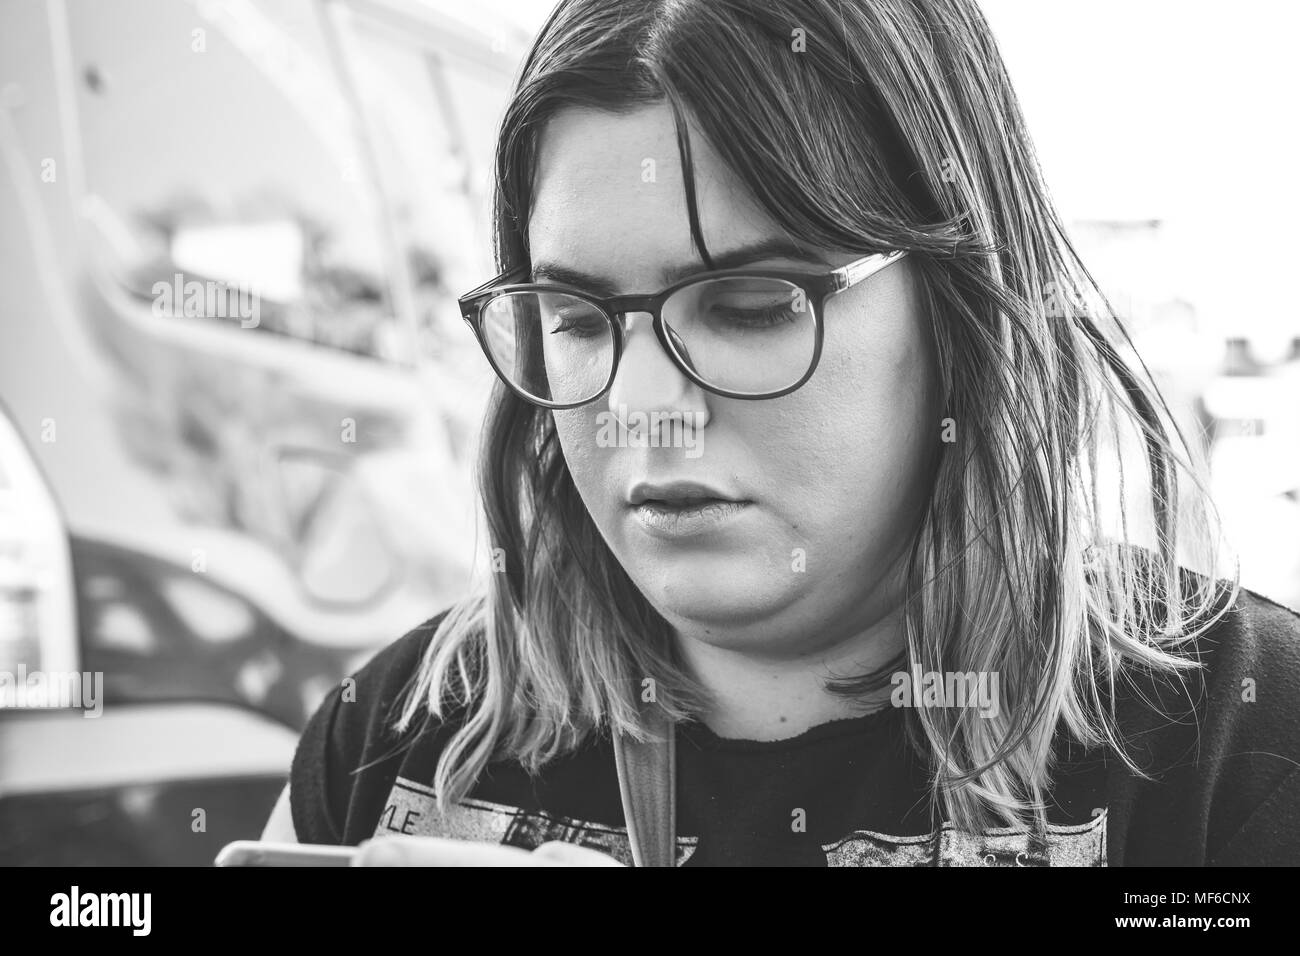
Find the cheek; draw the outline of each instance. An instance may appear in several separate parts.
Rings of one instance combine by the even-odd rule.
[[[938,431],[929,427],[932,370],[918,317],[903,313],[890,322],[853,321],[857,315],[827,331],[829,359],[819,398],[824,402],[833,428],[842,438],[844,447],[855,452],[858,458],[907,460]]]
[[[842,309],[828,313],[824,352],[815,375],[804,387],[779,404],[770,447],[785,450],[778,467],[794,501],[791,519],[807,521],[807,532],[819,531],[843,541],[852,531],[889,537],[906,531],[924,487],[924,470],[941,428],[932,394],[934,377],[924,318],[905,288],[897,288],[894,296],[871,309]]]
[[[612,463],[611,453],[616,449],[602,448],[595,439],[598,427],[595,410],[579,408],[553,411],[552,415],[560,445],[574,483],[593,517],[598,516],[601,509],[607,507],[611,497]]]

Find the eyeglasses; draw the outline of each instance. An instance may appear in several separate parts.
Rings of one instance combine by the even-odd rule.
[[[793,392],[811,377],[819,361],[823,343],[823,310],[826,299],[863,281],[905,256],[905,251],[870,255],[820,275],[783,270],[731,269],[697,274],[652,295],[626,295],[603,298],[566,284],[523,283],[527,266],[504,273],[458,299],[462,313],[499,378],[521,398],[544,408],[574,408],[599,399],[613,384],[624,348],[624,328],[618,317],[634,312],[651,314],[657,340],[678,369],[697,386],[723,397],[748,400],[770,399]]]

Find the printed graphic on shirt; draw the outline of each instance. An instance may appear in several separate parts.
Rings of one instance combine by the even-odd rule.
[[[895,836],[861,829],[823,848],[828,866],[1106,866],[1106,810],[1101,810],[1089,823],[1073,826],[1049,826],[1045,841],[1024,830],[1009,828],[987,830],[978,835],[954,829],[950,823],[927,835]],[[463,800],[444,815],[438,811],[433,788],[398,776],[373,835],[407,834],[496,843],[530,850],[549,841],[564,841],[604,852],[627,866],[633,865],[626,829],[471,798]],[[698,837],[677,836],[677,866],[687,863],[698,847]]]
[[[1032,836],[1027,830],[1014,828],[988,829],[979,834],[957,830],[949,822],[928,835],[901,837],[869,831],[857,831],[832,844],[824,846],[829,866],[1014,866],[1101,867],[1107,865],[1106,846],[1107,811],[1103,809],[1087,823],[1073,826],[1049,825],[1046,839]]]
[[[398,776],[373,835],[404,834],[447,837],[452,839],[497,843],[531,850],[546,842],[562,841],[601,851],[629,867],[633,863],[626,829],[572,819],[476,799],[464,799],[444,815],[439,812],[433,789]],[[680,866],[693,855],[697,842],[695,838],[678,836],[676,862]]]

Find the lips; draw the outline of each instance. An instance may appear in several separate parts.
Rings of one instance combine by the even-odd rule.
[[[629,511],[632,518],[644,532],[664,542],[671,542],[682,547],[713,546],[734,534],[744,516],[752,511],[752,502],[726,490],[700,483],[683,481],[667,483],[638,483],[628,492]]]
[[[628,503],[634,508],[646,505],[674,508],[696,508],[714,504],[743,503],[746,499],[723,490],[702,483],[681,481],[683,482],[658,483],[640,482],[633,486],[627,496]]]

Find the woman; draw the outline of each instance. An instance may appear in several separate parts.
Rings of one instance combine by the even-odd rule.
[[[266,838],[369,845],[362,861],[632,861],[614,749],[673,739],[676,813],[669,844],[677,864],[1117,865],[1300,862],[1297,616],[1222,579],[1210,513],[1176,427],[1114,317],[1065,236],[1042,183],[1014,94],[985,22],[969,0],[563,0],[537,38],[499,132],[495,218],[500,275],[460,302],[500,380],[485,427],[481,484],[494,560],[483,590],[394,643],[326,700],[305,733]]]

